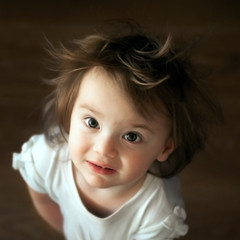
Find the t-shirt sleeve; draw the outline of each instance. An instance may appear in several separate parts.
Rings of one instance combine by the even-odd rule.
[[[175,206],[172,213],[162,221],[158,223],[153,224],[150,226],[142,228],[140,226],[140,228],[136,234],[131,238],[134,240],[165,240],[176,239],[187,234],[188,230],[188,227],[184,222],[186,218],[186,214],[184,209],[183,208],[179,206]]]
[[[44,135],[34,135],[25,143],[23,145],[20,153],[13,153],[13,168],[19,171],[26,183],[34,190],[40,193],[47,193],[46,185],[46,181],[45,181],[49,168],[51,164],[51,159],[53,154],[53,150],[48,145],[45,139]]]
[[[134,240],[173,240],[185,235],[188,231],[188,227],[184,222],[186,218],[186,214],[184,209],[183,208],[179,206],[175,206],[172,213],[162,221],[143,228],[140,227],[139,231],[131,238]]]
[[[155,181],[152,185],[153,190],[152,197],[150,198],[148,207],[143,222],[134,235],[130,240],[163,240],[176,239],[187,234],[188,230],[188,226],[185,222],[186,218],[186,213],[184,209],[184,204],[181,196],[179,178],[177,176],[167,179],[163,179]],[[160,188],[158,187],[160,183],[162,184]]]

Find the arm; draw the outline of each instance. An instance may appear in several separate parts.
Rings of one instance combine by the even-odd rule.
[[[41,217],[51,226],[56,230],[61,233],[63,233],[63,218],[58,205],[53,201],[50,198],[47,194],[41,194],[30,188],[29,189],[30,195],[32,199],[34,205]]]

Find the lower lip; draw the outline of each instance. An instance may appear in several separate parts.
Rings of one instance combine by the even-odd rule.
[[[95,164],[92,163],[88,161],[87,163],[89,167],[93,172],[103,175],[111,175],[116,173],[117,172],[113,169],[108,168],[104,168]]]

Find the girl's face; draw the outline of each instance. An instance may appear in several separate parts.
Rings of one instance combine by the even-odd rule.
[[[73,163],[76,179],[82,179],[87,186],[94,188],[111,188],[119,189],[124,192],[135,186],[140,186],[144,180],[147,172],[154,160],[165,161],[174,148],[172,139],[170,137],[170,122],[164,115],[158,116],[152,121],[148,121],[139,115],[133,105],[131,100],[126,94],[111,78],[103,68],[94,68],[86,74],[82,80],[78,95],[72,112],[69,136],[69,150]]]

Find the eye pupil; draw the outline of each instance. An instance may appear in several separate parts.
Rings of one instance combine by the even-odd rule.
[[[88,121],[88,125],[92,128],[94,128],[98,127],[98,123],[94,118],[90,118]]]

